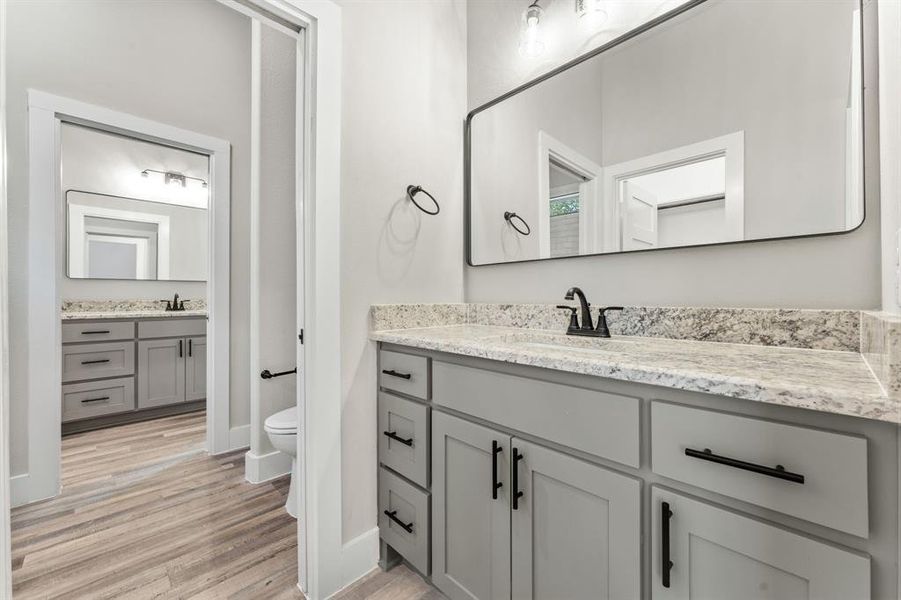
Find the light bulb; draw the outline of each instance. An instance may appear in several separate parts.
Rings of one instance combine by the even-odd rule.
[[[541,35],[540,23],[543,12],[540,6],[535,1],[523,13],[519,50],[522,55],[531,58],[537,57],[543,53],[545,45]]]
[[[605,9],[603,0],[575,0],[575,10],[579,18],[580,26],[592,29],[596,28],[603,24],[607,19],[607,13]]]

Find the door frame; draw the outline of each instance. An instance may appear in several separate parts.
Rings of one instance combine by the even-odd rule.
[[[227,141],[132,115],[30,88],[28,92],[28,203],[28,349],[28,474],[14,478],[11,493],[16,505],[52,497],[60,492],[61,410],[61,325],[59,284],[64,276],[65,236],[65,209],[60,178],[60,130],[63,123],[71,123],[208,155],[210,163],[210,200],[208,210],[210,233],[208,243],[209,267],[207,283],[208,311],[208,350],[207,450],[213,454],[229,451],[230,215],[230,145]]]

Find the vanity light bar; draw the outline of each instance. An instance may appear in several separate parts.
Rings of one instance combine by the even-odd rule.
[[[207,181],[201,178],[184,175],[184,174],[172,171],[164,171],[152,169],[145,169],[141,171],[142,177],[149,177],[149,173],[155,173],[163,175],[166,185],[174,183],[179,184],[183,187],[185,187],[188,180],[200,181],[202,188],[207,188],[208,184]]]

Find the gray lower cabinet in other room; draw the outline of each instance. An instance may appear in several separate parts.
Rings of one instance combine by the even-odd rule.
[[[138,407],[145,408],[166,405],[185,401],[186,396],[185,383],[185,339],[160,339],[140,341],[138,345]]]
[[[206,386],[207,348],[206,337],[191,337],[186,339],[187,349],[187,354],[185,364],[185,401],[202,400],[206,398]]]
[[[759,599],[824,600],[853,600],[870,598],[870,558],[778,527],[654,486],[652,490],[653,568],[652,597],[656,600],[672,598],[682,600],[705,599],[755,600]]]

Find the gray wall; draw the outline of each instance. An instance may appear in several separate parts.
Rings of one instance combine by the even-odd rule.
[[[249,423],[248,339],[249,335],[249,231],[248,227],[250,71],[250,19],[212,0],[185,2],[138,0],[127,2],[45,0],[40,2],[14,0],[8,3],[7,41],[9,257],[11,376],[11,474],[21,474],[26,467],[26,428],[28,391],[22,374],[26,372],[23,349],[27,343],[26,287],[28,272],[26,229],[27,221],[27,88],[34,88],[228,140],[232,143],[231,334],[231,426]],[[172,289],[169,282],[141,282],[141,292],[126,291],[129,297],[162,298]]]
[[[867,220],[858,231],[838,236],[744,244],[723,247],[679,249],[627,255],[577,258],[521,264],[465,268],[465,297],[470,302],[553,302],[559,300],[570,285],[581,285],[597,304],[709,305],[763,307],[873,308],[880,305],[880,274],[877,122],[875,71],[876,64],[875,5],[870,2],[865,11],[865,56],[871,57],[864,71],[868,86],[865,98],[867,146]],[[532,70],[524,68],[515,43],[519,22],[512,14],[522,11],[511,3],[470,2],[468,9],[468,93],[470,109],[552,67],[546,60],[538,61]],[[551,54],[557,65],[590,48],[592,41],[583,37],[585,44],[567,43],[570,54]],[[610,39],[599,35],[595,40],[599,43]]]
[[[466,110],[466,3],[462,0],[438,0],[427,2],[386,0],[376,2],[342,1],[343,63],[341,254],[342,487],[343,505],[342,535],[345,542],[376,526],[377,478],[375,344],[368,341],[368,307],[374,303],[462,301],[462,146],[463,120]],[[431,217],[420,213],[404,198],[407,184],[421,184],[441,202],[441,214]]]

